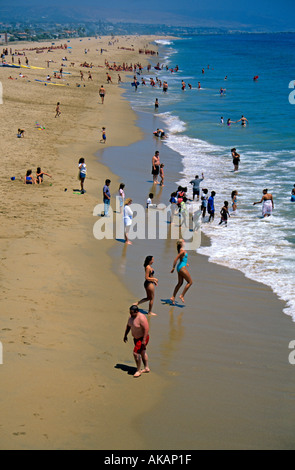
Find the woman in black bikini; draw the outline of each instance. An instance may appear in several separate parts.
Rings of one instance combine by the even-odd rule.
[[[154,303],[155,288],[158,284],[158,279],[154,277],[154,270],[152,269],[152,265],[154,261],[154,260],[153,256],[147,256],[144,263],[145,273],[145,278],[144,287],[146,291],[146,297],[135,303],[134,305],[139,305],[148,301],[149,303],[149,307],[148,314],[152,315],[156,315],[156,314],[152,312],[153,303]]]

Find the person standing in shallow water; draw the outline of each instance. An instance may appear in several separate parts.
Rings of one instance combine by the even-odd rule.
[[[232,157],[233,159],[234,171],[238,171],[239,169],[240,157],[241,156],[237,153],[236,148],[232,148],[231,151]]]
[[[239,191],[236,190],[232,191],[231,195],[232,203],[232,209],[234,213],[237,209],[238,192]]]
[[[274,208],[274,206],[273,197],[271,193],[268,193],[268,189],[264,189],[263,192],[263,196],[261,200],[257,202],[254,202],[253,205],[259,204],[262,203],[262,216],[263,218],[268,217],[272,215],[272,211]]]
[[[184,297],[187,291],[191,286],[193,282],[187,268],[188,264],[187,262],[188,256],[185,250],[185,243],[183,239],[177,241],[177,250],[178,254],[174,261],[173,266],[171,273],[173,273],[175,269],[176,264],[178,263],[177,267],[178,277],[178,282],[175,288],[172,296],[170,299],[173,305],[175,304],[175,298],[184,281],[187,283],[179,297],[184,304]]]
[[[153,256],[147,256],[144,263],[145,273],[145,278],[144,287],[146,291],[146,297],[135,303],[137,306],[143,303],[148,302],[149,302],[149,307],[148,314],[152,315],[156,315],[156,314],[152,312],[153,304],[154,302],[155,288],[158,284],[158,279],[154,277],[154,271],[152,267],[154,260]]]
[[[133,354],[137,369],[134,375],[135,378],[140,377],[142,373],[149,373],[150,371],[148,363],[148,356],[146,352],[146,348],[149,341],[149,325],[147,319],[144,314],[140,313],[137,305],[132,305],[130,308],[130,317],[127,323],[123,340],[126,343],[128,340],[128,335],[131,329],[132,335],[134,339],[134,345]],[[144,365],[144,369],[141,369],[141,361]]]

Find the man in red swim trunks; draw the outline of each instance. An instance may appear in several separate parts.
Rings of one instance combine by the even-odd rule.
[[[146,352],[146,347],[149,341],[149,325],[147,320],[144,314],[140,313],[137,305],[132,305],[130,308],[130,317],[127,324],[124,336],[124,342],[128,341],[127,337],[130,330],[134,339],[134,348],[133,353],[135,361],[137,367],[137,371],[135,372],[134,377],[139,377],[142,373],[146,373],[150,372],[148,365],[148,356]],[[144,365],[144,369],[141,371],[141,359]]]

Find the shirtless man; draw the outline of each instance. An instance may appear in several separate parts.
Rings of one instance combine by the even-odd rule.
[[[128,321],[123,339],[125,343],[129,340],[127,337],[130,330],[134,339],[134,348],[133,353],[137,369],[134,375],[135,378],[139,377],[142,373],[146,373],[150,372],[148,365],[148,356],[146,352],[146,347],[149,341],[149,325],[145,315],[139,312],[139,309],[137,305],[132,305],[130,308],[130,317]],[[145,368],[141,371],[141,361],[142,359]]]
[[[101,99],[101,103],[103,104],[104,102],[105,92],[106,94],[105,88],[103,86],[102,84],[99,90],[99,95]]]

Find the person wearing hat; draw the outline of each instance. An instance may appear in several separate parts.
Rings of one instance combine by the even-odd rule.
[[[148,364],[148,356],[146,352],[146,347],[149,341],[149,325],[147,319],[145,315],[139,312],[139,309],[137,305],[132,305],[129,310],[130,313],[130,317],[127,324],[123,340],[126,343],[128,340],[128,335],[131,329],[134,342],[133,354],[135,361],[137,369],[134,375],[135,378],[139,377],[142,373],[146,373],[150,372]],[[143,362],[144,368],[145,369],[141,369],[141,362]]]

